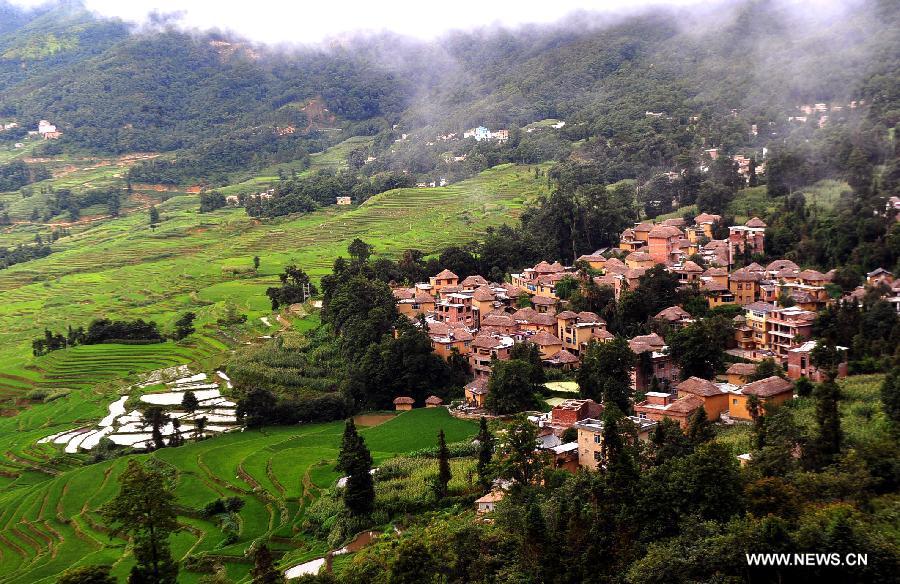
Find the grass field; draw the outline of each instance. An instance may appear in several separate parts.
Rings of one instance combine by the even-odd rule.
[[[228,564],[231,575],[239,580],[246,577],[250,567],[244,560],[245,549],[259,538],[276,538],[269,543],[278,553],[290,553],[291,560],[301,561],[325,552],[325,544],[298,533],[306,507],[339,477],[333,468],[340,442],[342,422],[234,433],[173,449],[164,449],[138,458],[144,460],[152,458],[176,471],[178,503],[196,510],[217,497],[240,496],[247,503],[240,513],[241,527],[238,542],[223,546],[223,533],[214,523],[186,516],[179,519],[189,529],[172,538],[172,551],[179,559],[209,553]],[[56,476],[47,474],[0,485],[0,583],[31,584],[54,581],[59,572],[73,566],[95,563],[114,563],[114,574],[124,581],[131,564],[131,557],[123,554],[124,542],[105,533],[96,510],[118,492],[116,479],[128,461],[123,458],[74,469]],[[361,431],[377,463],[395,455],[435,445],[437,429],[443,428],[450,443],[473,437],[477,429],[476,423],[453,418],[442,408],[413,410]],[[202,574],[182,571],[179,582],[196,582]]]

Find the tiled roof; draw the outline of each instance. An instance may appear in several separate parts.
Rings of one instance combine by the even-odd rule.
[[[458,279],[458,276],[449,270],[448,269],[444,269],[435,276],[433,276],[437,279]]]
[[[578,357],[577,357],[565,349],[561,349],[561,350],[551,357],[549,360],[557,363],[564,364],[568,364],[575,363],[579,361]]]
[[[480,275],[471,275],[465,278],[461,283],[462,286],[467,287],[476,287],[485,286],[489,284],[489,283],[485,278]]]
[[[693,395],[689,395],[678,399],[669,404],[665,409],[666,411],[671,412],[685,414],[690,414],[703,406],[703,400]]]
[[[489,391],[487,390],[488,384],[488,377],[479,377],[474,380],[466,385],[465,384],[465,389],[475,394],[485,394]]]
[[[558,299],[543,296],[535,295],[531,299],[532,304],[544,306],[552,306],[558,304]]]
[[[505,314],[501,315],[495,314],[490,314],[483,318],[481,322],[482,326],[507,327],[515,327],[515,320],[510,316]]]
[[[539,346],[544,346],[561,345],[562,341],[557,337],[545,331],[540,331],[535,334],[528,337],[529,341]]]
[[[664,225],[656,225],[649,233],[648,237],[653,238],[662,238],[677,237],[682,235],[681,231],[675,227]]]
[[[705,270],[701,267],[696,263],[688,259],[682,266],[680,271],[684,272],[701,273]]]
[[[755,228],[763,228],[767,227],[766,223],[758,217],[753,217],[744,224],[748,227]]]
[[[424,402],[428,405],[440,405],[444,402],[443,401],[442,399],[436,396],[433,395],[428,397]]]
[[[627,261],[637,262],[646,261],[653,261],[649,253],[642,251],[636,251],[627,255],[625,259],[627,263]]]
[[[769,397],[793,390],[793,384],[790,382],[778,376],[773,376],[744,385],[741,389],[741,393],[748,395],[755,395],[758,397]]]
[[[701,213],[694,218],[695,224],[699,225],[705,223],[712,223],[716,222],[721,221],[721,216],[715,214]]]
[[[766,266],[766,271],[771,272],[778,272],[786,268],[791,268],[799,271],[799,266],[795,263],[789,260],[784,259],[780,259],[772,262]]]
[[[746,376],[753,375],[756,371],[757,365],[750,363],[734,363],[727,369],[726,373],[730,375],[737,375]]]
[[[605,321],[601,318],[594,312],[584,311],[577,313],[577,319],[579,323],[598,323],[596,322],[604,323]]]
[[[578,315],[574,312],[566,310],[559,313],[555,316],[559,320],[574,320],[578,318]]]
[[[731,281],[759,281],[763,276],[758,272],[751,272],[745,268],[732,272],[729,277]]]
[[[704,379],[692,376],[680,383],[676,386],[677,390],[692,394],[697,396],[706,397],[721,395],[723,392],[716,384],[709,380]]]
[[[692,318],[689,313],[679,306],[671,306],[657,313],[654,318],[658,319],[662,319],[671,322]]]
[[[636,225],[634,229],[634,233],[641,232],[650,232],[654,227],[653,223],[644,222]]]
[[[487,286],[480,286],[474,290],[473,296],[473,300],[481,302],[486,302],[494,300],[495,296],[492,290]]]
[[[633,341],[646,343],[648,345],[653,348],[661,348],[665,346],[665,342],[663,338],[659,335],[655,333],[653,333],[646,335],[642,335],[636,336],[631,339]]]
[[[401,396],[394,399],[393,402],[395,405],[404,404],[414,404],[415,400],[411,397],[405,396]]]

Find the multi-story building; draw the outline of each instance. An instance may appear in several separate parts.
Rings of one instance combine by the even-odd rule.
[[[593,470],[599,469],[602,462],[602,454],[604,422],[595,418],[588,418],[575,423],[572,427],[576,428],[578,433],[578,454],[579,466]],[[658,423],[647,419],[642,419],[636,416],[627,417],[635,424],[639,441],[647,442],[651,433]]]
[[[564,311],[556,315],[557,323],[557,337],[562,340],[563,348],[578,356],[592,339],[602,340],[613,337],[605,330],[606,322],[596,314],[591,312],[585,312],[575,313],[571,311]]]
[[[811,337],[813,324],[816,317],[816,313],[797,307],[790,307],[769,311],[767,319],[766,336],[767,342],[766,349],[774,353],[777,358],[782,361],[787,360],[789,350],[801,344]]]
[[[514,340],[511,336],[494,333],[482,333],[478,334],[472,342],[472,352],[469,356],[469,362],[473,372],[476,377],[488,377],[491,372],[491,363],[494,359],[502,361],[509,359],[510,350],[514,344]]]
[[[656,263],[664,263],[678,261],[680,254],[679,240],[684,236],[678,228],[670,226],[658,225],[649,230],[648,237],[647,251],[651,259]]]
[[[753,217],[742,226],[733,226],[729,227],[728,247],[729,251],[729,260],[732,265],[740,258],[745,257],[749,257],[755,254],[763,254],[765,249],[765,233],[766,225],[762,220],[757,217]]]

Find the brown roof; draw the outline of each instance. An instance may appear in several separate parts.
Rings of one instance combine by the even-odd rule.
[[[693,395],[689,395],[675,400],[666,407],[666,411],[684,414],[690,414],[703,406],[703,400]]]
[[[767,227],[766,223],[758,217],[753,217],[744,224],[748,227],[757,228],[763,228]]]
[[[671,306],[657,313],[654,318],[661,319],[671,322],[692,318],[689,313],[679,306]]]
[[[576,320],[579,315],[574,312],[566,310],[559,313],[555,316],[559,320]]]
[[[490,349],[498,347],[503,343],[500,337],[488,334],[480,334],[473,340],[473,347]]]
[[[554,335],[542,330],[527,338],[529,341],[539,346],[544,346],[561,345],[562,341]]]
[[[661,224],[667,226],[671,226],[680,228],[686,225],[686,222],[684,218],[679,217],[677,218],[672,218],[664,220]]]
[[[598,262],[602,263],[606,262],[606,258],[599,254],[585,254],[587,255],[582,255],[577,258],[577,261]]]
[[[583,323],[596,323],[598,322],[602,323],[606,322],[595,313],[587,311],[583,311],[576,314],[578,322]]]
[[[757,365],[750,363],[734,363],[727,369],[726,373],[730,375],[739,375],[744,376],[753,375],[756,371]]]
[[[473,295],[473,300],[481,302],[486,302],[494,300],[495,296],[493,292],[489,286],[483,285],[475,289]]]
[[[759,281],[763,276],[758,272],[751,272],[745,268],[743,269],[737,270],[731,273],[729,277],[731,281]]]
[[[558,299],[542,296],[536,295],[531,297],[532,304],[546,306],[552,306],[558,304]]]
[[[714,214],[702,213],[697,216],[694,219],[695,224],[710,223],[717,222],[721,220],[721,216]]]
[[[518,310],[511,315],[514,320],[519,321],[527,321],[539,313],[535,309],[530,307],[526,307]]]
[[[710,292],[720,292],[728,290],[728,288],[726,285],[710,280],[708,281],[704,281],[702,285],[704,289]]]
[[[395,405],[404,404],[414,404],[415,400],[411,397],[405,396],[401,396],[394,399],[393,402]]]
[[[681,266],[681,271],[686,272],[702,273],[704,271],[702,267],[690,260],[688,260]]]
[[[790,268],[792,269],[799,270],[799,266],[795,263],[789,260],[784,259],[780,259],[772,262],[766,266],[766,271],[771,272],[778,272],[786,268]]]
[[[654,227],[653,223],[643,222],[636,225],[634,229],[635,232],[650,232]]]
[[[676,387],[678,391],[683,391],[683,392],[702,397],[709,397],[723,394],[723,391],[711,381],[704,379],[692,376],[678,384]]]
[[[829,278],[824,274],[818,271],[810,269],[806,269],[799,273],[799,277],[804,280],[815,281],[825,281]]]
[[[392,290],[392,294],[396,300],[407,300],[415,298],[415,292],[413,288],[397,288]]]
[[[488,377],[480,377],[467,384],[464,388],[475,394],[486,394],[488,391]]]
[[[663,338],[659,335],[655,333],[653,333],[646,335],[641,335],[633,337],[632,341],[641,342],[645,343],[651,347],[656,348],[661,348],[665,346],[665,342]]]
[[[793,384],[789,381],[777,376],[772,376],[767,378],[750,383],[741,387],[741,393],[748,395],[755,395],[758,397],[770,397],[791,391],[793,390]]]
[[[642,276],[646,274],[648,268],[644,267],[639,267],[637,268],[632,268],[627,270],[624,274],[626,278],[631,279],[638,279]]]
[[[599,330],[592,332],[591,338],[599,339],[603,341],[608,340],[615,338],[615,336],[606,329],[599,329]]]
[[[658,225],[653,228],[649,233],[648,237],[655,238],[665,238],[681,236],[682,234],[678,228],[670,226],[664,225]]]
[[[624,268],[626,267],[624,263],[618,258],[613,257],[607,260],[606,265],[605,263],[604,269],[609,270],[613,268],[619,267]]]
[[[652,259],[649,253],[642,251],[636,251],[631,253],[626,256],[626,261],[632,261],[636,262],[645,261],[651,261]]]
[[[729,271],[725,268],[717,267],[710,267],[705,271],[703,275],[712,277],[717,276],[727,276]]]
[[[755,262],[753,262],[744,268],[745,270],[753,272],[760,272],[765,271],[765,268],[759,264]]]
[[[449,270],[448,269],[444,269],[435,276],[433,276],[437,279],[458,279],[458,276]]]
[[[433,395],[428,397],[424,402],[428,405],[441,405],[444,401],[439,397]]]
[[[505,314],[501,315],[495,314],[490,314],[481,320],[482,326],[507,327],[512,327],[516,324],[514,319],[510,316]]]
[[[577,357],[565,349],[560,350],[548,360],[562,364],[568,364],[578,362],[578,357]]]

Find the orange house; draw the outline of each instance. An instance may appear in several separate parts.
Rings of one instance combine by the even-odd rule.
[[[694,396],[702,400],[708,419],[715,420],[719,418],[722,413],[728,411],[729,405],[728,398],[729,394],[711,381],[692,376],[678,384],[676,387],[679,398],[690,396]]]
[[[757,366],[752,363],[734,363],[726,371],[727,382],[736,386],[740,386],[748,383],[750,377],[755,374]]]
[[[762,412],[767,404],[774,404],[779,405],[793,398],[793,384],[789,381],[776,376],[767,378],[744,385],[735,393],[729,394],[730,402],[728,406],[729,416],[734,419],[751,420],[751,416],[747,406],[749,395],[755,395],[758,399]]]
[[[660,421],[666,417],[679,423],[682,428],[686,428],[695,412],[704,406],[703,400],[693,395],[689,395],[676,399],[672,394],[660,392],[647,392],[645,400],[635,405],[634,410],[639,418],[655,421]]]
[[[652,260],[656,263],[664,263],[676,260],[675,255],[679,248],[678,243],[683,235],[679,229],[669,226],[659,225],[652,228],[648,235],[648,252]]]
[[[451,271],[445,269],[429,279],[432,291],[435,296],[439,296],[442,289],[446,287],[457,287],[459,283],[459,277]]]

